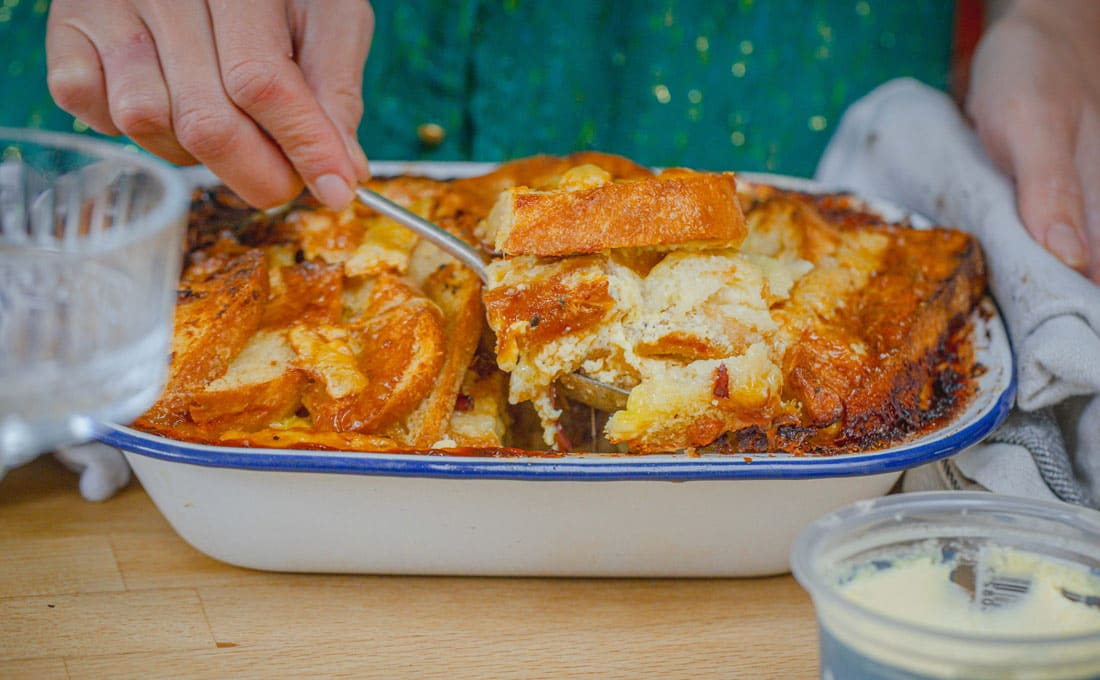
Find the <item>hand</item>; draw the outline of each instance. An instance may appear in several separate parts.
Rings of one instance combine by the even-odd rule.
[[[362,114],[361,79],[373,29],[373,13],[364,0],[53,0],[47,30],[48,85],[57,104],[103,134],[128,136],[137,144],[168,161],[183,165],[203,163],[250,204],[267,208],[284,203],[300,193],[304,182],[316,197],[328,206],[341,209],[351,201],[354,184],[369,177],[368,163],[355,134]]]
[[[1100,33],[1100,4],[1091,0],[1052,2],[1048,0],[1018,0],[983,39],[976,54],[967,105],[981,139],[994,162],[1016,181],[1019,216],[1032,236],[1066,264],[1089,275],[1100,284],[1100,46],[1095,39]]]

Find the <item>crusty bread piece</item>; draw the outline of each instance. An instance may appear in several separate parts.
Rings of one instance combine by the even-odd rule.
[[[736,247],[746,235],[745,221],[736,194],[736,182],[732,173],[696,173],[675,170],[653,178],[619,182],[610,181],[609,175],[600,185],[582,181],[577,189],[568,185],[569,175],[563,177],[564,189],[535,190],[524,187],[512,188],[502,193],[487,219],[485,235],[497,251],[509,255],[530,255],[546,257],[594,253],[617,248],[698,245],[713,247]]]
[[[340,266],[305,260],[288,266],[271,266],[269,278],[269,298],[264,309],[261,325],[266,328],[286,327],[295,323],[333,323],[339,319],[342,311],[341,300],[343,288],[343,273]]]
[[[874,273],[873,280],[847,300],[845,317],[824,325],[816,312],[810,317],[817,322],[802,326],[802,335],[793,340],[784,359],[786,395],[802,405],[801,423],[819,428],[834,427],[824,444],[860,449],[895,440],[924,421],[941,415],[952,395],[934,396],[939,362],[949,339],[948,329],[958,326],[984,293],[984,265],[977,242],[964,233],[948,229],[915,230],[885,226],[876,233],[888,241],[881,265]],[[820,444],[812,431],[791,434],[787,447],[804,439],[806,447]],[[804,295],[798,290],[790,302],[798,304]]]
[[[167,385],[161,397],[141,418],[153,422],[177,422],[186,418],[188,401],[192,395],[208,383],[224,374],[233,359],[259,327],[268,293],[269,280],[266,260],[263,251],[254,249],[244,251],[234,250],[216,254],[187,269],[182,276],[177,295],[171,360]]]
[[[395,424],[387,434],[407,445],[420,448],[427,448],[440,439],[451,414],[455,409],[463,377],[474,356],[484,324],[480,281],[474,273],[460,265],[454,263],[441,266],[421,284],[424,294],[442,311],[443,325],[444,357],[431,390],[401,422]]]
[[[294,413],[301,404],[301,396],[306,376],[295,364],[296,356],[286,339],[286,330],[260,330],[253,336],[230,364],[226,373],[195,393],[191,400],[189,411],[193,422],[215,432],[228,424],[235,429],[259,429]]]
[[[584,165],[596,166],[607,172],[613,180],[639,179],[653,176],[653,171],[621,156],[591,151],[575,153],[565,157],[539,155],[503,163],[492,171],[483,175],[455,180],[440,197],[436,217],[447,218],[462,214],[472,215],[478,220],[486,218],[502,191],[518,186],[524,186],[536,189],[546,189],[557,186],[562,175],[572,168]]]
[[[343,432],[378,433],[407,415],[430,391],[443,361],[443,319],[438,307],[429,300],[419,297],[353,326],[294,326],[289,333],[289,340],[299,358],[299,363],[314,380],[307,385],[303,394],[303,402],[316,429]]]

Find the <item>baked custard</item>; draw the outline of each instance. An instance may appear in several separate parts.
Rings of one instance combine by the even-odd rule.
[[[985,291],[984,267],[977,241],[958,230],[890,224],[851,196],[806,194],[742,181],[733,175],[676,169],[655,173],[621,157],[589,152],[563,157],[540,156],[506,163],[486,175],[449,181],[407,176],[371,180],[371,187],[484,251],[491,279],[486,287],[459,263],[398,225],[360,205],[335,213],[304,197],[276,215],[250,210],[222,188],[198,192],[193,206],[168,388],[135,426],[173,438],[227,445],[379,451],[439,449],[480,455],[539,448],[651,453],[676,451],[838,453],[885,447],[944,422],[970,399],[978,370],[969,343],[968,319]],[[578,409],[554,389],[558,379],[575,371],[630,391],[625,409],[577,418]]]

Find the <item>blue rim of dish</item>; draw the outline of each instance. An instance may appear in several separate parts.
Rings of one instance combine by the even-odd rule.
[[[829,456],[714,454],[699,456],[584,454],[559,458],[503,457],[460,457],[443,455],[325,452],[222,447],[192,444],[143,433],[120,425],[108,425],[99,441],[132,453],[164,461],[209,467],[271,472],[326,473],[381,476],[539,481],[671,481],[750,479],[805,479],[885,474],[926,464],[962,451],[983,439],[1003,422],[1014,401],[1016,389],[1015,372],[1009,369],[1010,380],[986,414],[944,437],[904,444],[878,452]]]

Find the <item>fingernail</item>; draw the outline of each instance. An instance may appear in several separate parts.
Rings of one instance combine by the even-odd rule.
[[[335,174],[326,174],[316,179],[313,184],[313,193],[322,203],[331,208],[341,210],[351,202],[353,194],[352,189],[343,178]]]
[[[1065,264],[1075,269],[1083,267],[1087,262],[1084,242],[1076,230],[1064,223],[1058,223],[1049,228],[1046,234],[1046,247]]]

